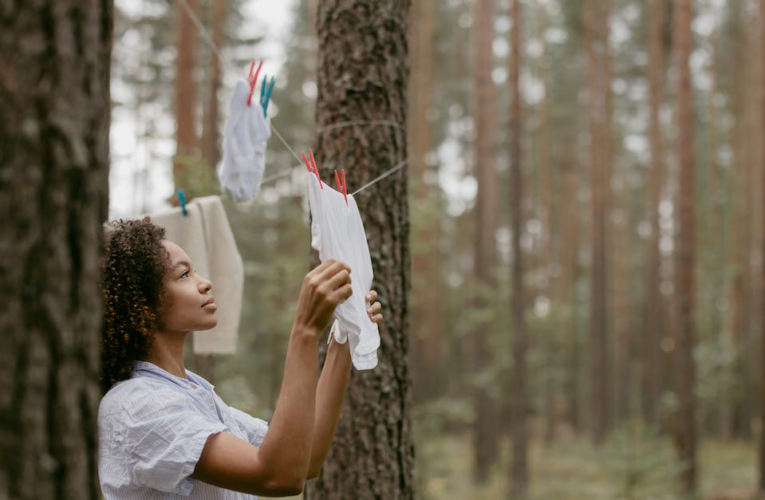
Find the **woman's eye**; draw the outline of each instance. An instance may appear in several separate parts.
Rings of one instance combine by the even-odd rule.
[[[189,273],[189,271],[185,271],[181,276],[182,277],[187,276]]]

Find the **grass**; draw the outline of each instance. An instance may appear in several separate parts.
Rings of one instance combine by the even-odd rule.
[[[540,443],[534,443],[530,451],[530,500],[678,500],[684,498],[677,491],[677,474],[680,470],[668,442],[659,439],[647,440],[640,436],[635,440],[612,440],[596,451],[586,440],[578,439],[545,447]],[[444,436],[418,444],[418,498],[423,500],[476,499],[507,499],[509,464],[509,442],[504,444],[499,463],[491,472],[489,482],[483,486],[473,486],[471,478],[472,454],[470,435]],[[699,458],[701,499],[747,499],[755,497],[744,493],[755,489],[757,475],[756,447],[751,443],[731,442],[727,443],[711,441],[701,445]]]

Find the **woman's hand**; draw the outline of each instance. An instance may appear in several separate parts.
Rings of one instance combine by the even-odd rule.
[[[295,328],[306,332],[317,339],[322,332],[328,325],[337,306],[352,295],[352,290],[350,274],[351,270],[344,262],[329,259],[318,266],[307,274],[304,279],[299,298],[295,322]]]
[[[380,313],[382,306],[380,302],[374,302],[377,297],[377,292],[373,290],[370,290],[365,297],[368,302],[372,303],[370,307],[367,308],[367,313],[371,320],[376,323],[380,326],[382,325],[383,317]]]

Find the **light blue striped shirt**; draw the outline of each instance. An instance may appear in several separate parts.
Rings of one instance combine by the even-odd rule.
[[[261,445],[268,428],[267,423],[225,404],[216,394],[212,385],[201,377],[187,370],[188,380],[175,376],[151,363],[140,361],[135,363],[132,378],[117,384],[109,390],[100,403],[98,417],[99,439],[99,479],[105,500],[171,500],[176,499],[211,500],[256,500],[257,497],[216,487],[190,478],[209,435],[227,432],[256,446]]]

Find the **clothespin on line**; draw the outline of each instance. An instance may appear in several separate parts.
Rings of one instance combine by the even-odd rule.
[[[177,192],[178,199],[179,201],[179,205],[181,208],[184,217],[186,217],[188,214],[186,207],[186,202],[185,197],[184,190],[180,189]]]
[[[250,106],[251,104],[251,98],[258,80],[258,76],[263,63],[262,59],[259,63],[257,69],[253,74],[254,65],[256,64],[254,58],[252,61],[247,79],[250,85],[250,91],[248,97],[247,105]]]
[[[267,76],[264,75],[263,83],[261,87],[261,97],[260,102],[264,113],[264,117],[267,115],[267,111],[271,96],[274,87],[275,81],[275,77],[272,77],[267,89],[266,90]]]
[[[311,149],[309,149],[309,153],[311,161],[309,162],[304,153],[305,152],[301,152],[302,157],[304,161],[309,172],[314,173],[316,176],[320,185],[320,188],[323,189],[323,185],[321,181],[320,175],[316,166],[315,160]]]
[[[334,171],[336,182],[336,186],[338,191],[343,194],[346,204],[348,207],[347,192],[347,187],[346,182],[345,171],[346,170],[342,169],[342,184],[341,182],[337,170]]]

